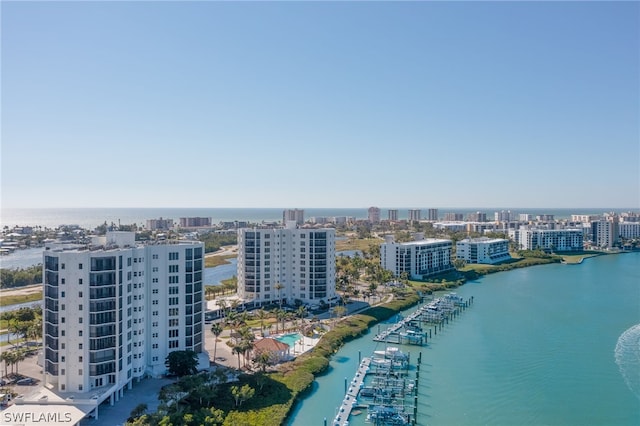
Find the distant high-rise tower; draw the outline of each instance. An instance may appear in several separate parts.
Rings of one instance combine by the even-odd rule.
[[[371,223],[379,223],[380,221],[380,209],[377,207],[370,207],[368,210],[368,221]]]
[[[486,213],[478,211],[474,213],[470,213],[468,216],[468,221],[473,222],[486,222],[487,218]]]
[[[419,209],[410,209],[408,212],[408,220],[411,221],[420,221],[421,217],[421,210]]]
[[[398,219],[398,210],[396,209],[389,209],[388,212],[388,220],[391,221],[397,221]]]
[[[283,225],[286,225],[290,221],[295,221],[298,226],[304,224],[304,209],[287,209],[283,211]]]
[[[447,221],[462,221],[463,219],[463,214],[461,213],[449,212],[451,213],[446,213],[444,216],[444,220]]]
[[[431,221],[437,221],[438,219],[438,209],[434,208],[430,208],[429,210],[428,208],[428,220]]]

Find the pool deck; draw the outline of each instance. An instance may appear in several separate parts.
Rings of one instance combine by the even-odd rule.
[[[290,353],[294,358],[312,349],[319,341],[321,337],[313,338],[307,337],[301,335],[301,338],[294,342],[293,346],[290,345],[291,351],[290,349]],[[279,335],[275,336],[270,336],[276,339],[285,335]]]

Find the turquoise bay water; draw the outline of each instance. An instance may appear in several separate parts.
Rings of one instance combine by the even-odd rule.
[[[406,346],[402,350],[424,354],[419,387],[418,425],[640,425],[639,360],[640,327],[633,327],[640,323],[640,252],[587,259],[580,265],[556,265],[540,266],[491,275],[457,289],[457,293],[465,298],[474,296],[475,304],[424,347]],[[343,397],[344,378],[351,380],[358,362],[358,350],[364,357],[382,346],[374,344],[370,335],[345,345],[331,361],[331,371],[317,380],[309,396],[295,407],[289,425],[322,425],[324,416],[330,424]],[[364,414],[350,419],[350,425],[364,425]]]

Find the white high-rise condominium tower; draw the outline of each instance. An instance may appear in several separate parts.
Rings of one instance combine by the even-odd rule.
[[[94,237],[91,245],[80,249],[64,250],[53,247],[45,250],[43,271],[44,291],[44,311],[43,332],[45,343],[44,366],[45,382],[59,392],[92,392],[117,401],[125,386],[131,386],[132,380],[147,375],[157,376],[166,373],[165,358],[173,350],[191,350],[201,354],[204,346],[203,325],[203,292],[202,283],[204,246],[199,242],[165,242],[143,245],[137,244],[133,232],[112,232],[103,237]],[[202,353],[200,362],[208,364],[208,355]]]
[[[288,222],[286,228],[238,229],[238,295],[247,303],[252,302],[256,305],[284,300],[293,303],[297,298],[304,303],[315,304],[332,300],[336,297],[335,288],[335,229],[297,229],[294,222]]]
[[[297,225],[303,225],[305,221],[304,218],[304,209],[288,209],[283,211],[283,226],[289,221],[295,221]]]

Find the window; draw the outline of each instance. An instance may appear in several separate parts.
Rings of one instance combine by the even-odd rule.
[[[152,327],[158,327],[158,322],[153,322],[152,325]]]
[[[61,278],[61,284],[65,284],[65,278]]]
[[[157,311],[153,311],[152,315],[154,316],[158,316],[159,312]]]
[[[65,375],[66,371],[65,369],[61,369],[61,375]],[[64,383],[62,386],[62,390],[64,390],[64,385],[65,387]]]
[[[158,305],[158,300],[153,300],[152,303],[154,305]]]
[[[169,322],[169,326],[171,327],[175,327],[179,326],[179,319],[170,319]]]
[[[84,331],[80,330],[78,332],[79,337],[82,337],[83,336],[83,332]]]
[[[177,297],[170,297],[169,300],[169,305],[177,305],[179,302],[179,298]]]
[[[79,356],[78,362],[83,362],[83,357],[81,356]]]
[[[169,255],[169,260],[179,260],[179,253],[177,252],[170,252]]]
[[[179,330],[175,329],[173,330],[169,330],[169,336],[170,338],[174,338],[178,337],[179,333]]]
[[[65,304],[61,304],[61,310],[64,311],[65,309]]]
[[[82,376],[81,375],[83,374],[83,370],[81,369],[78,370],[78,375]]]
[[[170,287],[169,288],[169,294],[171,295],[178,294],[179,292],[179,288],[174,286]]]
[[[169,311],[169,316],[178,316],[179,314],[179,309],[177,308],[170,308]]]
[[[158,289],[153,289],[152,292],[154,294],[158,294]]]
[[[157,267],[153,267],[152,270],[152,272],[158,272],[159,268]]]
[[[152,347],[154,349],[158,349],[158,344],[153,344]]]
[[[176,348],[180,345],[178,345],[178,340],[172,340],[170,341],[169,342],[169,348]]]
[[[80,317],[79,316],[78,321],[81,325],[83,323],[83,319],[84,318]]]
[[[178,273],[179,271],[179,265],[169,265],[169,273]]]
[[[81,343],[79,343],[79,345],[78,349],[82,350],[83,348],[83,344]]]
[[[61,337],[64,337],[65,336],[65,332],[67,331],[64,330],[59,331],[61,332]]]
[[[61,349],[65,349],[65,343],[61,343]]]
[[[61,362],[65,362],[65,356],[61,356]]]
[[[177,284],[179,281],[179,277],[177,276],[169,276],[169,283],[172,284]]]
[[[83,284],[83,280],[81,277],[78,281],[78,284],[81,285]]]
[[[83,293],[81,290],[78,294],[78,297],[81,298],[83,297]]]
[[[78,310],[81,311],[83,310],[83,305],[81,304],[79,304]]]
[[[158,278],[153,278],[152,281],[154,283],[158,283]]]
[[[78,266],[78,269],[83,269],[83,265],[81,262]]]

